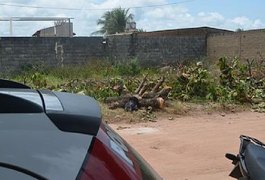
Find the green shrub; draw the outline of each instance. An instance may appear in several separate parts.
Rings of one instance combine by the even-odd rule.
[[[137,59],[133,59],[126,62],[120,62],[115,65],[115,67],[118,73],[118,75],[123,76],[135,76],[140,74],[141,70],[141,68]]]
[[[188,100],[194,98],[205,98],[208,96],[209,99],[209,93],[214,91],[213,88],[214,87],[213,82],[208,70],[204,68],[201,62],[199,62],[195,65],[194,65],[187,67],[187,66],[183,68],[182,72],[176,79],[176,81],[173,87],[173,96],[180,98],[184,100]]]
[[[119,86],[126,89],[128,92],[133,94],[135,89],[138,87],[144,75],[148,73],[148,82],[154,84],[161,75],[159,68],[154,68],[148,69],[140,67],[138,59],[132,59],[125,62],[115,63],[110,61],[102,60],[93,61],[85,65],[72,67],[68,66],[63,67],[49,68],[39,65],[25,66],[19,75],[13,76],[10,78],[26,84],[34,88],[48,88],[54,90],[60,90],[77,93],[83,93],[94,97],[99,100],[103,100],[108,97],[120,95],[114,87]],[[246,64],[241,63],[238,58],[229,59],[225,57],[218,60],[218,72],[213,73],[200,62],[196,64],[190,64],[179,68],[171,73],[165,74],[166,80],[164,84],[171,86],[172,90],[170,94],[170,99],[180,99],[184,101],[192,101],[196,100],[209,101],[215,101],[223,103],[249,103],[256,104],[265,102],[265,81],[264,72],[258,72],[263,68],[256,66],[252,67],[256,69],[252,69]]]

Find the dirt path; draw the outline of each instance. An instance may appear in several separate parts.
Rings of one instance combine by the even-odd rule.
[[[155,122],[151,122],[139,124],[112,124],[111,126],[135,148],[159,173],[163,177],[168,180],[215,180],[230,179],[228,175],[233,166],[223,155],[227,152],[237,153],[239,146],[239,135],[243,134],[255,137],[265,142],[265,113],[261,114],[252,112],[239,112],[241,113],[226,114],[196,115],[178,118],[171,120],[167,118],[163,118]]]

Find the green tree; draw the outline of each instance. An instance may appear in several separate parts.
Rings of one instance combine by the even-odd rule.
[[[238,28],[234,31],[237,32],[243,32],[245,30],[241,28]]]
[[[93,33],[94,34],[102,34],[106,33],[107,34],[111,34],[120,33],[125,31],[126,23],[133,18],[133,15],[129,13],[129,9],[116,8],[111,11],[108,11],[103,14],[103,15],[97,22],[98,25],[102,26],[100,30]]]

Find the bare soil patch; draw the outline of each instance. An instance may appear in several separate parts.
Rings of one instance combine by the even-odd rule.
[[[230,161],[223,156],[227,152],[237,153],[239,148],[239,136],[243,134],[255,137],[262,141],[265,141],[265,114],[248,111],[244,112],[228,113],[215,113],[211,114],[203,113],[197,113],[186,116],[182,116],[170,115],[157,118],[156,122],[150,122],[134,124],[124,123],[111,124],[112,127],[136,149],[158,172],[161,176],[168,180],[194,180],[231,179],[228,176],[233,166]]]

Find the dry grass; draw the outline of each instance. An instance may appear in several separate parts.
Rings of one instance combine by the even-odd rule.
[[[156,118],[155,113],[155,112],[147,114],[149,113],[144,109],[132,112],[128,112],[123,109],[114,109],[116,110],[109,109],[107,105],[102,103],[100,104],[103,116],[103,118],[106,122],[111,123],[119,122],[132,123],[142,122],[151,121]]]
[[[245,111],[250,110],[250,106],[246,105],[225,104],[215,103],[195,103],[176,101],[172,101],[166,105],[168,106],[163,109],[150,112],[144,109],[132,112],[127,112],[123,109],[117,109],[113,110],[109,109],[107,105],[102,103],[100,104],[103,115],[104,120],[109,123],[135,123],[152,121],[153,122],[157,121],[162,118],[165,118],[171,120],[189,115],[207,114],[222,113],[228,114],[232,113]]]

